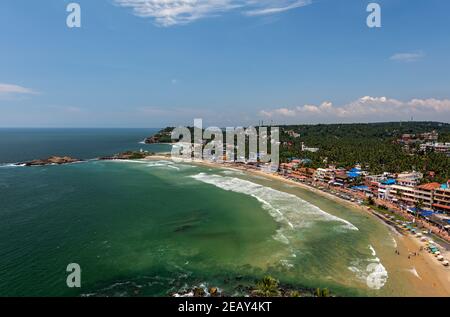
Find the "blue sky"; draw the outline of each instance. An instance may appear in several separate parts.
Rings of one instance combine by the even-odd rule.
[[[2,0],[0,6],[0,127],[159,127],[178,124],[192,124],[195,117],[204,118],[205,124],[223,126],[255,124],[262,120],[278,123],[361,122],[403,120],[432,120],[450,122],[450,2],[441,0],[376,0],[382,7],[382,28],[372,30],[366,26],[366,7],[372,1],[358,0],[171,0],[161,7],[162,0],[79,0],[82,16],[82,28],[70,30],[66,25],[66,6],[71,1],[53,0]]]

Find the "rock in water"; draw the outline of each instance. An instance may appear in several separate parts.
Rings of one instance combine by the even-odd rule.
[[[22,163],[18,163],[17,165],[34,166],[42,166],[55,164],[58,165],[80,162],[82,160],[73,158],[66,156],[62,157],[54,156],[53,156],[46,159],[39,160],[35,160]]]

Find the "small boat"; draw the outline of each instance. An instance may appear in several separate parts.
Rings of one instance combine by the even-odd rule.
[[[445,266],[449,266],[449,261],[446,260],[441,263]]]
[[[434,251],[434,255],[437,256],[435,257],[440,256],[441,252],[440,254],[440,251],[436,251],[435,253]]]
[[[441,255],[437,256],[437,258],[438,261],[443,261],[444,259],[445,258]]]

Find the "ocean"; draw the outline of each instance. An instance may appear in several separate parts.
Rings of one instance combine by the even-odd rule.
[[[384,224],[358,210],[344,206],[300,188],[258,176],[252,176],[237,170],[207,167],[167,161],[91,161],[60,166],[30,167],[15,167],[8,163],[41,158],[53,155],[70,155],[78,158],[89,159],[126,150],[143,148],[153,152],[166,152],[171,149],[166,145],[145,145],[138,143],[157,130],[146,129],[2,129],[0,133],[0,202],[0,296],[164,296],[185,291],[193,287],[217,287],[227,295],[244,295],[246,287],[268,274],[293,287],[302,288],[329,288],[332,294],[343,296],[383,296],[392,294],[413,295],[413,291],[403,282],[402,273],[393,271],[395,243],[392,234]],[[78,263],[82,270],[82,288],[68,288],[66,267],[70,263]]]

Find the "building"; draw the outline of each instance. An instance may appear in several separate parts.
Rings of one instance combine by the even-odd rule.
[[[396,180],[391,178],[387,178],[378,182],[374,182],[369,185],[369,189],[373,192],[374,196],[379,198],[382,199],[388,199],[389,193],[391,186],[396,185]]]
[[[402,205],[402,204],[410,207],[415,206],[418,204],[422,204],[422,207],[428,209],[433,209],[433,203],[434,191],[441,186],[439,183],[430,183],[414,187],[395,185],[389,186],[388,193],[384,195],[387,199]],[[380,190],[379,193],[380,196]]]
[[[428,143],[425,143],[420,145],[420,150],[426,152],[434,152],[446,154],[446,155],[450,155],[450,143],[426,142]]]
[[[301,135],[293,130],[289,130],[285,132],[291,137],[294,138],[299,138]]]
[[[336,173],[334,180],[334,185],[345,187],[346,186],[350,183],[350,177],[344,172],[338,172],[340,173]]]
[[[315,173],[314,176],[314,180],[317,181],[325,183],[329,183],[330,181],[334,181],[335,173],[335,169],[333,168],[318,168]]]
[[[412,171],[414,172],[406,172],[395,175],[397,180],[402,180],[402,182],[407,183],[405,182],[410,182],[415,184],[414,186],[420,183],[424,176],[423,174],[424,173]]]
[[[321,149],[317,148],[309,147],[305,146],[305,145],[302,141],[301,147],[303,152],[310,152],[314,153],[319,151]]]
[[[410,206],[414,206],[416,202],[414,195],[415,195],[415,189],[409,187],[397,185],[393,185],[386,188],[386,191],[384,195],[385,195],[386,199],[398,204],[403,205]]]
[[[286,175],[292,173],[295,168],[297,165],[293,163],[283,163],[281,164],[280,165],[280,169],[279,167],[280,172],[282,175]]]
[[[419,184],[419,180],[417,179],[399,178],[396,181],[397,184],[402,186],[413,187],[417,186]]]
[[[316,169],[312,168],[311,168],[301,167],[303,168],[299,168],[296,172],[297,175],[303,176],[309,179],[312,179],[314,176],[316,172]]]
[[[441,211],[450,214],[450,180],[445,184],[441,186],[441,187],[434,190],[433,204],[433,208],[438,211]]]
[[[439,136],[440,135],[436,132],[438,131],[433,130],[432,132],[423,133],[419,135],[420,139],[427,142],[432,141],[437,141]]]
[[[416,187],[415,192],[415,198],[416,202],[422,202],[423,206],[429,209],[433,209],[433,196],[435,189],[440,188],[441,185],[438,183],[431,183],[422,185]]]

